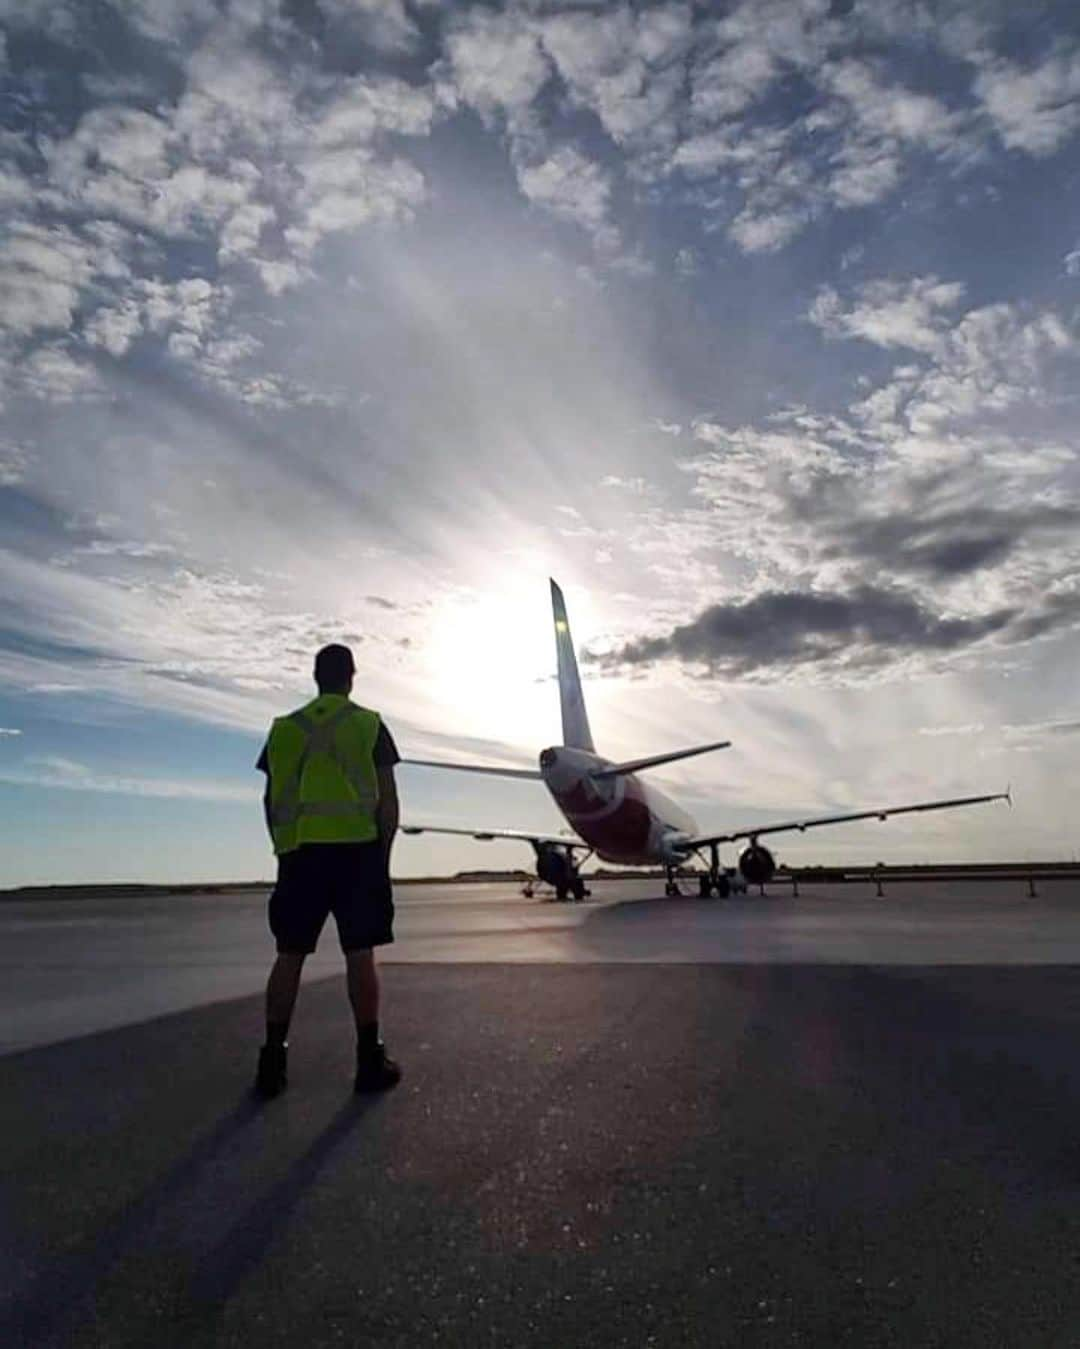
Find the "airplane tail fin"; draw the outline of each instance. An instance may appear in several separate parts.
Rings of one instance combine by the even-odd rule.
[[[563,735],[563,744],[567,747],[596,753],[585,706],[573,643],[571,637],[563,593],[552,578],[551,589],[557,656]]]

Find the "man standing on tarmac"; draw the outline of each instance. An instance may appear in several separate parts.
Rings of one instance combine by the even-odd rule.
[[[378,1091],[394,1086],[402,1076],[399,1066],[387,1056],[379,1035],[379,987],[372,948],[392,942],[393,906],[389,870],[390,851],[398,824],[398,804],[393,769],[399,758],[393,739],[377,714],[350,701],[355,666],[350,648],[333,643],[318,651],[313,668],[319,696],[297,711],[275,719],[256,767],[268,776],[263,807],[278,862],[278,880],[269,902],[269,923],[278,951],[266,989],[266,1042],[260,1052],[255,1087],[262,1097],[276,1097],[287,1085],[287,1036],[305,958],[314,951],[328,913],[334,914],[346,963],[347,989],[357,1029],[356,1092]]]

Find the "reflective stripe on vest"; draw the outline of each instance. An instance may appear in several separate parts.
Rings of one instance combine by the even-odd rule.
[[[282,786],[272,808],[272,824],[286,825],[295,823],[303,816],[342,817],[353,815],[373,816],[377,805],[377,795],[338,751],[335,741],[336,730],[355,710],[352,705],[346,704],[323,723],[317,724],[303,711],[294,712],[289,718],[304,734],[306,742],[292,775]],[[302,778],[308,759],[316,751],[326,754],[342,774],[356,796],[356,801],[301,802],[300,797]]]
[[[317,715],[326,709],[321,696],[312,704],[275,721],[268,743],[270,778],[269,816],[276,854],[288,853],[306,842],[331,843],[371,841],[377,837],[378,784],[373,755],[379,723],[378,714],[345,701],[323,720]]]

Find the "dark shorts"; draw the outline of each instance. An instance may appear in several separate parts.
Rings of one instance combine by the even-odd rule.
[[[392,943],[394,909],[390,882],[383,859],[382,847],[377,843],[345,843],[337,844],[307,844],[278,858],[278,880],[269,902],[269,925],[280,953],[313,953],[328,914],[334,913],[342,951],[361,950]]]

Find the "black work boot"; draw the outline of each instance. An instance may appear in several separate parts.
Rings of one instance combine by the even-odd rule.
[[[287,1083],[287,1045],[267,1044],[260,1048],[255,1086],[255,1093],[266,1100],[275,1097],[285,1090]]]
[[[384,1043],[379,1042],[372,1048],[357,1049],[357,1066],[354,1089],[358,1093],[376,1092],[392,1088],[400,1081],[402,1074],[400,1066],[387,1056]]]

